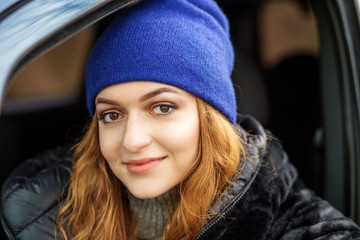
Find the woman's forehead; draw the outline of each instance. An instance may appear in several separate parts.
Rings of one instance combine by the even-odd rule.
[[[104,96],[109,96],[116,95],[114,96],[129,95],[137,95],[137,96],[145,94],[143,98],[142,96],[141,99],[145,100],[153,95],[157,95],[164,92],[184,95],[191,94],[184,90],[180,88],[167,84],[157,82],[149,81],[130,81],[132,82],[127,82],[116,84],[110,86],[105,88],[98,93],[97,98]],[[150,95],[145,95],[148,93]]]

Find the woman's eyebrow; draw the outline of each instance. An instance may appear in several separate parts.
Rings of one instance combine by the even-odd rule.
[[[97,98],[96,101],[95,105],[96,104],[102,104],[115,105],[119,105],[119,103],[113,100],[112,100],[105,98]]]
[[[179,92],[171,88],[165,87],[161,87],[163,88],[159,88],[146,94],[139,98],[140,103],[141,102],[145,101],[162,93],[166,92],[180,94]]]

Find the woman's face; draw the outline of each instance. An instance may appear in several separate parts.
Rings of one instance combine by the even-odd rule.
[[[199,137],[200,133],[198,111],[195,97],[184,90],[165,84],[150,82],[139,81],[117,84],[104,89],[97,96],[95,101],[97,114],[99,121],[99,137],[101,151],[113,172],[117,177],[129,190],[135,196],[139,198],[154,198],[168,191],[186,178],[196,161],[198,150]]]

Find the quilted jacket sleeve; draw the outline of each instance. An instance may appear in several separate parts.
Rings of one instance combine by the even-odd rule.
[[[1,196],[1,223],[7,239],[25,240],[53,240],[55,232],[56,213],[58,208],[59,197],[70,176],[72,159],[69,156],[69,148],[58,147],[34,158],[27,160],[14,171],[3,185]]]

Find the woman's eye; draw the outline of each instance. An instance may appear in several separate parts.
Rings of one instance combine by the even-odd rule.
[[[167,104],[160,104],[162,105],[158,105],[153,108],[153,112],[156,114],[164,115],[165,114],[169,114],[172,110],[177,108],[176,106]]]
[[[110,123],[117,120],[122,118],[122,115],[118,113],[114,112],[109,112],[101,114],[100,119],[102,121],[105,123]]]

